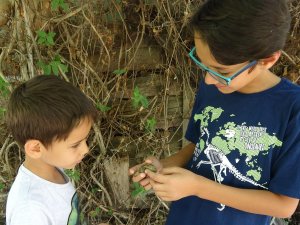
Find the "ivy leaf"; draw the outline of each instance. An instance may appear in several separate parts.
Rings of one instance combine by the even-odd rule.
[[[0,92],[4,97],[5,95],[5,97],[9,95],[10,92],[8,86],[9,88],[9,83],[7,83],[1,76],[0,78]]]
[[[52,32],[47,33],[43,31],[39,31],[41,30],[37,31],[38,39],[38,44],[50,46],[50,45],[54,45],[55,44],[54,41],[54,35],[55,37],[56,33]]]
[[[55,76],[56,74],[56,77],[59,73],[58,61],[57,63],[57,61],[53,61],[49,63],[51,64],[50,65],[52,70]]]
[[[97,103],[96,105],[97,109],[98,109],[102,112],[106,112],[110,110],[111,108],[111,107],[104,105],[100,103]]]
[[[38,36],[42,38],[46,38],[46,32],[39,30],[37,32]]]
[[[6,111],[6,108],[4,108],[0,107],[0,118],[3,117]]]
[[[123,69],[117,69],[119,70],[115,70],[114,69],[113,74],[117,75],[121,75],[127,72],[127,70]]]
[[[62,8],[64,12],[66,12],[70,9],[69,8],[68,4],[63,1],[65,0],[52,0],[51,3],[51,8],[53,11],[57,11],[60,6]]]
[[[64,170],[64,171],[68,177],[76,182],[80,180],[80,172],[78,170],[74,169],[68,169]]]
[[[0,183],[0,192],[4,192],[3,191],[5,187],[5,184],[1,182]]]
[[[132,100],[132,103],[134,108],[139,108],[137,107],[141,106],[145,108],[148,108],[149,103],[147,98],[141,94],[138,87],[136,86],[134,89]]]
[[[145,128],[148,132],[152,132],[152,134],[155,130],[155,128],[157,121],[154,119],[156,118],[150,118],[152,119],[147,119]]]
[[[138,197],[136,196],[146,194],[147,191],[145,190],[143,186],[142,186],[137,182],[133,182],[133,189],[134,189],[131,193],[132,197]]]

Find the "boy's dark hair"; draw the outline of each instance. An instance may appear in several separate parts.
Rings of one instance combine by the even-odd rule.
[[[18,86],[12,93],[9,100],[6,116],[6,121],[8,128],[17,142],[22,146],[24,146],[27,140],[36,139],[42,142],[45,146],[49,146],[55,140],[62,140],[67,138],[72,129],[76,127],[82,119],[86,118],[92,121],[97,120],[97,111],[90,100],[78,89],[69,83],[54,76],[37,76]]]
[[[193,32],[199,33],[202,40],[207,43],[212,54],[219,63],[226,65],[231,65],[253,60],[263,59],[271,55],[275,52],[283,48],[289,31],[291,19],[287,4],[287,0],[208,0],[192,17],[190,23]]]

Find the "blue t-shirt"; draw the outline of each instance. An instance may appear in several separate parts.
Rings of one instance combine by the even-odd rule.
[[[195,152],[185,168],[195,173],[220,183],[238,188],[268,190],[272,192],[295,198],[300,198],[300,87],[285,79],[281,79],[280,83],[269,89],[258,93],[244,94],[237,92],[229,94],[223,94],[213,85],[207,85],[201,80],[186,134],[186,139],[196,144]],[[246,212],[239,210],[194,196],[189,196],[172,203],[166,225],[269,225],[271,217]]]

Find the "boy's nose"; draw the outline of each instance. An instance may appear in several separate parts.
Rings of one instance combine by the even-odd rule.
[[[89,148],[86,142],[85,145],[83,147],[81,153],[83,158],[84,157],[85,157],[89,151]]]
[[[219,83],[216,79],[211,76],[208,72],[206,72],[205,77],[205,83],[208,85],[214,85]]]

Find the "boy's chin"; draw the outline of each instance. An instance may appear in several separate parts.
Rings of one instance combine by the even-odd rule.
[[[236,91],[237,90],[232,89],[228,87],[224,87],[220,88],[216,87],[221,93],[226,94],[230,94]]]

